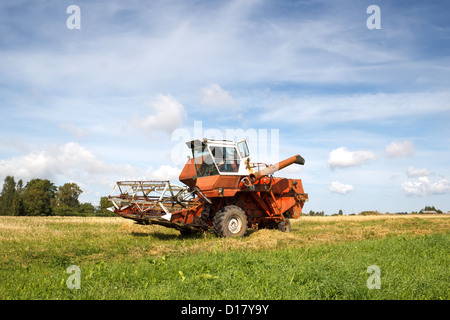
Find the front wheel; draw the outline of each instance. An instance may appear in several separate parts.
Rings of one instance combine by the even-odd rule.
[[[243,237],[247,230],[247,218],[245,213],[239,206],[229,205],[231,206],[226,206],[215,214],[213,223],[215,235],[222,237]]]

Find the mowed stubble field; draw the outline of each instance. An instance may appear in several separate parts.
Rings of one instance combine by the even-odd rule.
[[[158,226],[143,226],[122,218],[82,217],[0,217],[0,299],[224,299],[450,299],[449,251],[450,239],[450,215],[378,215],[374,216],[336,216],[314,217],[304,216],[292,222],[292,231],[288,233],[272,230],[250,231],[245,238],[218,238],[211,233],[187,237],[181,236],[178,231]],[[71,265],[79,266],[79,289],[69,289],[67,281],[71,275],[66,270]],[[378,266],[380,289],[368,289],[369,266]]]

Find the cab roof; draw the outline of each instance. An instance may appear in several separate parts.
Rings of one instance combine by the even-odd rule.
[[[235,146],[235,142],[234,142],[230,140],[219,140],[203,138],[202,140],[198,139],[193,140],[186,142],[186,144],[190,149],[202,147],[207,145],[222,146]]]

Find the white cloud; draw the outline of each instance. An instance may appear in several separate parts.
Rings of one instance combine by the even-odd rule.
[[[152,172],[152,178],[156,179],[157,180],[178,180],[179,174],[180,176],[181,170],[177,168],[167,165],[163,165],[156,170]]]
[[[235,100],[230,94],[229,92],[223,89],[217,84],[210,84],[200,90],[202,97],[202,104],[207,106],[222,107],[236,106],[237,102]]]
[[[354,190],[354,186],[353,185],[345,184],[340,183],[340,182],[335,181],[333,182],[332,182],[329,190],[333,193],[338,193],[344,195]]]
[[[412,178],[419,177],[423,177],[427,176],[432,175],[432,172],[431,172],[425,168],[419,169],[413,168],[415,167],[410,166],[409,168],[408,166],[407,173],[408,177]]]
[[[409,156],[413,154],[415,150],[415,146],[414,145],[411,141],[407,140],[406,141],[400,142],[393,142],[386,146],[385,150],[387,155],[387,157],[392,158],[398,157]]]
[[[153,114],[149,116],[140,118],[132,118],[131,123],[136,126],[151,132],[158,131],[163,131],[169,133],[182,126],[183,120],[186,116],[185,107],[170,95],[159,94],[155,100],[147,104],[153,110]]]
[[[330,152],[328,160],[328,165],[333,169],[337,167],[343,168],[362,165],[363,164],[370,160],[375,160],[376,158],[375,154],[371,151],[367,150],[351,151],[344,147],[339,148],[334,150]]]
[[[11,160],[0,160],[0,176],[12,175],[25,180],[29,180],[33,178],[46,178],[53,179],[59,175],[67,175],[74,179],[74,168],[84,172],[89,176],[94,175],[105,170],[105,164],[94,156],[95,155],[85,148],[74,142],[70,142],[64,145],[54,145],[47,149],[34,151],[22,156],[12,158]]]
[[[17,179],[22,179],[28,181],[33,178],[49,179],[56,183],[55,179],[59,179],[64,182],[73,181],[82,185],[100,185],[104,187],[110,187],[115,180],[125,179],[128,180],[168,180],[177,178],[181,170],[165,164],[155,170],[151,167],[143,169],[138,167],[134,167],[128,164],[118,164],[105,162],[88,149],[75,142],[70,142],[62,145],[53,145],[45,149],[31,152],[25,155],[13,158],[9,160],[0,160],[0,178],[4,179],[7,175],[11,175]]]
[[[413,181],[407,181],[402,184],[401,188],[407,195],[416,196],[423,196],[441,194],[450,193],[450,182],[444,178],[437,181],[433,182],[427,177],[420,177]]]

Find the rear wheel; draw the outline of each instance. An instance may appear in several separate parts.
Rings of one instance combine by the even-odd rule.
[[[285,218],[285,220],[278,223],[278,230],[282,231],[283,232],[289,232],[291,231],[291,227],[290,220],[287,218]]]
[[[265,221],[264,220],[260,223],[259,228],[262,229],[276,229],[283,232],[289,232],[291,231],[291,227],[290,220],[287,218],[285,218],[285,220],[278,223],[274,222],[273,220]]]
[[[231,205],[225,207],[215,214],[214,219],[214,231],[217,236],[224,237],[240,237],[244,236],[247,230],[247,218],[245,212],[238,206]]]

